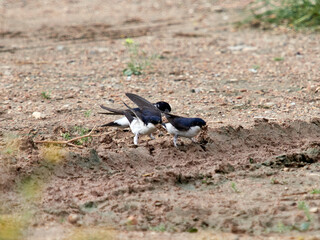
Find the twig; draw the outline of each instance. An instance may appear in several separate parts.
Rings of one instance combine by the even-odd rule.
[[[150,172],[152,173],[147,173],[142,175],[142,177],[147,177],[151,176],[155,174],[154,172]]]
[[[88,137],[94,137],[99,135],[92,135],[92,134],[94,131],[96,127],[97,126],[94,126],[91,131],[87,134],[82,136],[76,137],[68,140],[54,141],[49,140],[45,141],[34,141],[34,143],[43,143],[60,144],[64,144],[74,147],[78,147],[82,148],[82,146],[78,146],[71,143],[73,142],[80,139]]]

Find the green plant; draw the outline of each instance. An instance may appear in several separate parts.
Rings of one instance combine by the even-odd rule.
[[[165,224],[161,223],[159,225],[152,227],[149,228],[150,231],[163,232],[167,231],[166,230],[166,228]]]
[[[123,69],[123,74],[127,76],[136,75],[140,75],[142,74],[142,70],[144,69],[152,63],[149,61],[153,59],[153,57],[149,58],[147,57],[145,52],[141,51],[139,48],[139,44],[135,43],[133,39],[129,38],[127,38],[124,43],[129,53],[130,59],[130,60],[127,64],[127,68]]]
[[[294,227],[290,225],[285,225],[284,223],[280,222],[276,225],[275,232],[283,233],[293,230]]]
[[[79,135],[79,136],[83,136],[89,133],[89,130],[87,128],[80,126],[74,126],[73,131],[73,133],[75,133]],[[83,145],[85,143],[89,142],[89,140],[92,140],[92,137],[86,137],[82,138],[74,142],[78,145]]]
[[[255,26],[259,26],[261,24],[265,24],[284,25],[295,28],[311,27],[312,28],[319,28],[320,20],[320,1],[318,0],[255,0],[248,6],[252,16],[246,20]]]
[[[313,189],[311,192],[311,194],[320,194],[320,189]]]
[[[69,132],[65,132],[67,133],[62,133],[61,136],[66,140],[70,140],[71,138],[71,136]]]
[[[236,193],[240,193],[240,192],[237,187],[235,182],[231,182],[231,186],[232,190]]]
[[[252,68],[253,69],[257,70],[261,68],[260,67],[259,65],[253,65]]]
[[[310,222],[302,222],[298,227],[294,227],[299,231],[307,231],[308,230],[310,226]]]
[[[142,66],[138,65],[137,66],[134,62],[131,62],[127,63],[127,69],[126,67],[123,71],[123,74],[127,76],[136,75],[140,75],[142,74],[142,70],[143,70]]]
[[[84,127],[80,126],[74,126],[73,129],[74,133],[78,133],[81,137],[82,136],[88,133],[88,129]]]
[[[89,133],[89,130],[87,128],[80,126],[74,126],[69,132],[61,133],[61,135],[64,139],[68,141],[69,140],[74,138],[75,137],[79,136],[83,136]],[[92,137],[88,136],[87,136],[80,139],[74,141],[75,144],[79,145],[83,145],[83,144],[88,142],[92,140]]]
[[[198,232],[198,229],[194,227],[190,227],[192,228],[187,229],[187,232],[191,233],[195,233]]]
[[[276,57],[272,60],[277,61],[283,61],[285,59],[282,57]]]
[[[312,218],[309,207],[304,201],[300,201],[299,203],[298,201],[298,208],[299,210],[303,210],[305,215],[307,219],[307,221],[299,222],[301,223],[296,223],[292,225],[287,225],[281,222],[279,222],[276,226],[271,229],[268,229],[274,232],[284,233],[293,230],[297,230],[301,232],[303,232],[309,230],[312,220]]]
[[[43,91],[42,93],[41,91],[41,96],[45,99],[51,99],[50,92]]]
[[[91,110],[88,110],[84,112],[85,117],[89,118],[91,114]]]
[[[207,177],[203,177],[203,179],[201,181],[202,184],[210,185],[214,183],[213,182],[211,178]]]
[[[312,220],[310,211],[309,207],[304,201],[300,201],[299,203],[298,201],[298,208],[299,210],[303,210],[308,221],[310,222]]]

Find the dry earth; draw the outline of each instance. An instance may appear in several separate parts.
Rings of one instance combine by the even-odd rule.
[[[244,7],[251,1],[190,1],[88,1],[80,0],[12,1],[0,1],[0,101],[1,158],[0,167],[0,239],[271,239],[320,239],[320,143],[319,96],[320,86],[320,58],[319,34],[297,32],[280,28],[264,31],[260,29],[236,29],[232,23],[244,17]],[[98,115],[100,103],[113,107],[122,107],[122,100],[129,102],[124,92],[135,92],[151,101],[167,100],[176,114],[201,117],[207,121],[208,127],[198,138],[197,145],[186,139],[179,140],[180,148],[173,148],[172,137],[160,129],[155,140],[141,138],[139,147],[132,146],[132,134],[127,131],[104,128],[78,146],[57,146],[34,143],[40,140],[63,140],[69,136],[76,136],[85,128],[89,129],[113,120],[112,116]],[[146,56],[153,56],[150,67],[144,69],[142,75],[128,78],[121,73],[131,59],[123,41],[128,37],[132,38]],[[39,118],[34,117],[33,112],[40,112]]]

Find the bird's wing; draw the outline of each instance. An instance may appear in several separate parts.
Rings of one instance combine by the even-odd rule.
[[[130,123],[133,121],[134,117],[136,117],[138,121],[142,121],[142,113],[140,109],[138,108],[133,109],[130,107],[124,102],[123,101],[124,105],[129,109],[124,111],[124,114]]]
[[[132,111],[128,109],[129,110],[125,110],[124,113],[125,116],[128,120],[130,124],[133,120],[134,118],[134,115],[132,115]]]
[[[169,113],[165,113],[165,115],[167,119],[177,130],[181,131],[185,131],[189,130],[190,127],[184,124],[182,120],[185,119],[185,118],[175,115]]]
[[[156,108],[154,105],[147,100],[135,94],[131,93],[126,93],[126,96],[130,99],[136,104],[140,107],[139,108],[147,107],[151,107]]]
[[[141,112],[144,112],[144,110],[147,110],[150,114],[161,117],[161,111],[158,109],[151,103],[145,99],[135,94],[130,93],[126,93],[126,96],[131,100],[140,108]]]
[[[110,112],[111,113],[100,113],[100,114],[115,115],[123,115],[125,110],[123,109],[115,109],[107,107],[103,105],[100,105],[101,108],[106,110]]]

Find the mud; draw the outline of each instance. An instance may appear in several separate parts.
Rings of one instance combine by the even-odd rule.
[[[0,155],[0,238],[23,239],[263,239],[318,239],[320,235],[319,214],[320,201],[319,170],[320,149],[319,90],[319,35],[296,32],[281,28],[264,31],[257,29],[236,29],[232,23],[243,18],[244,8],[250,1],[107,1],[49,1],[6,1],[0,7]],[[100,104],[123,108],[122,101],[129,103],[124,92],[136,93],[153,102],[165,100],[170,103],[175,114],[205,119],[209,126],[197,138],[197,144],[188,139],[178,139],[179,148],[173,147],[173,138],[159,128],[155,141],[143,136],[139,140],[139,146],[134,146],[132,132],[109,128],[96,128],[95,136],[77,141],[72,145],[35,143],[42,140],[63,140],[81,135],[85,131],[115,119],[111,116],[100,116]],[[137,43],[141,56],[151,62],[140,76],[124,77],[123,72],[130,60],[130,55],[123,42],[128,36]],[[34,117],[33,112],[40,112],[40,119]]]
[[[310,207],[318,207],[319,196],[311,194],[311,190],[318,184],[314,181],[319,177],[319,141],[320,133],[319,122],[316,118],[313,122],[298,121],[281,124],[264,122],[258,123],[253,128],[234,127],[228,126],[214,129],[210,128],[199,136],[197,145],[185,139],[178,148],[173,147],[172,138],[168,136],[159,137],[155,140],[146,140],[138,147],[129,144],[131,139],[126,140],[126,146],[118,146],[117,142],[121,140],[115,137],[95,139],[83,150],[72,149],[63,161],[58,163],[50,163],[39,159],[39,151],[30,140],[23,139],[20,150],[29,150],[36,160],[31,163],[22,165],[23,159],[18,159],[16,164],[12,166],[6,179],[2,179],[1,186],[14,186],[13,182],[25,181],[28,177],[43,183],[42,195],[36,211],[37,218],[32,221],[35,226],[43,224],[43,218],[53,222],[68,218],[72,214],[77,214],[79,225],[103,225],[120,230],[184,232],[213,230],[238,234],[267,235],[274,232],[282,231],[281,226],[289,226],[301,232],[300,225],[307,221],[297,206],[298,202],[307,200]],[[310,230],[319,228],[319,215],[313,214]],[[130,133],[117,130],[119,135],[130,135]],[[6,188],[9,192],[15,189]]]

